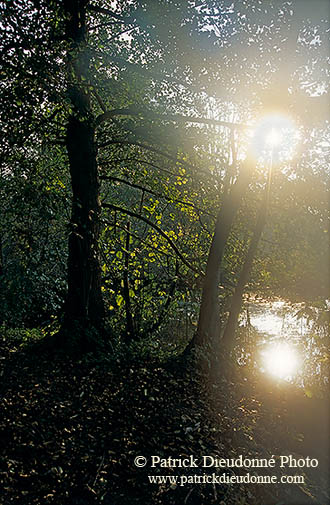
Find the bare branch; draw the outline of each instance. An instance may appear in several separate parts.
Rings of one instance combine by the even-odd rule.
[[[129,186],[151,194],[157,197],[162,198],[172,203],[178,203],[192,208],[197,211],[215,218],[215,215],[197,206],[191,202],[187,202],[178,199],[172,198],[161,193],[156,192],[143,186],[133,183],[125,179],[113,176],[101,176],[100,179],[105,180],[111,180],[125,184]]]
[[[104,112],[106,111],[106,107],[102,99],[99,94],[95,88],[93,88],[92,91],[100,107]]]
[[[96,118],[96,126],[100,125],[104,122],[112,119],[117,116],[138,116],[153,120],[164,121],[168,121],[182,123],[192,123],[224,126],[233,129],[241,129],[252,128],[250,126],[243,124],[224,121],[206,118],[198,118],[190,116],[183,116],[175,114],[161,114],[141,108],[135,107],[128,107],[130,108],[115,109],[105,112]]]
[[[181,86],[188,86],[187,82],[177,79],[173,78],[173,76],[164,74],[160,72],[153,71],[145,68],[137,64],[132,63],[117,55],[112,54],[94,50],[90,49],[89,51],[91,55],[103,59],[101,60],[109,61],[113,64],[114,63],[121,67],[126,67],[126,69],[134,73],[136,73],[148,79],[154,79],[158,81],[164,81]],[[190,84],[189,85],[189,89],[199,93],[202,89],[198,89]]]
[[[201,271],[191,265],[193,264],[187,260],[186,260],[175,244],[172,240],[159,226],[154,223],[149,219],[130,210],[111,204],[102,202],[103,207],[107,208],[124,213],[124,214],[129,215],[143,221],[151,227],[155,229],[169,244],[181,260],[188,268],[202,276],[205,275]]]
[[[175,162],[180,161],[175,158],[175,157],[168,154],[158,149],[152,147],[146,144],[133,140],[110,139],[112,140],[107,141],[102,144],[97,145],[101,149],[110,145],[116,144],[127,145],[134,145],[150,151],[155,153],[170,160]]]
[[[182,174],[180,174],[166,169],[148,161],[138,158],[131,157],[129,158],[120,158],[113,160],[108,160],[110,161],[105,160],[100,162],[98,166],[105,166],[111,163],[112,165],[116,162],[121,162],[123,161],[128,162],[133,161],[140,163],[145,164],[165,173],[169,175],[169,176],[176,177]]]
[[[132,21],[132,18],[129,17],[125,19],[124,17],[118,14],[117,14],[109,9],[100,7],[93,5],[89,5],[88,8],[89,11],[95,12],[109,16],[114,18],[125,23],[128,22]]]
[[[112,145],[116,144],[127,145],[134,145],[150,151],[172,161],[192,170],[196,172],[202,173],[214,180],[215,178],[213,174],[204,169],[200,167],[196,167],[188,163],[181,160],[176,157],[165,152],[150,146],[147,144],[132,140],[112,139],[108,141],[98,145],[99,148],[103,148]],[[188,178],[192,176],[189,176],[188,174],[183,175]]]
[[[91,27],[90,30],[91,31],[93,31],[99,28],[121,24],[123,24],[119,21],[109,21],[111,22],[100,23]]]
[[[117,34],[113,35],[110,39],[108,39],[107,43],[109,43],[111,42],[120,36],[124,34],[132,31],[136,29],[138,27],[131,27],[129,28],[128,28],[122,31]]]
[[[131,237],[132,237],[138,240],[147,247],[154,250],[159,254],[161,254],[169,258],[175,259],[176,261],[177,257],[173,255],[161,250],[148,242],[136,234],[135,234],[130,231],[129,233]],[[107,224],[114,226],[114,224],[109,221],[110,220],[102,219],[101,222]],[[127,228],[116,223],[116,227],[125,231],[127,230]]]

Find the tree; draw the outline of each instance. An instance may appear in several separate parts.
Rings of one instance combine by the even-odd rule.
[[[259,93],[260,105],[263,109],[264,114],[268,111],[274,111],[278,113],[289,110],[300,123],[306,124],[306,108],[312,107],[312,102],[321,104],[327,101],[326,95],[315,97],[305,95],[297,82],[296,88],[289,97],[288,90],[295,77],[289,72],[286,58],[293,58],[294,48],[301,43],[301,31],[303,27],[303,14],[295,3],[293,12],[286,12],[285,6],[281,5],[281,12],[277,11],[278,5],[271,5],[268,13],[262,6],[258,7],[257,13],[252,10],[248,12],[243,2],[236,2],[235,7],[238,12],[244,13],[244,20],[239,27],[242,31],[237,39],[241,44],[245,40],[245,32],[252,34],[258,33],[261,24],[269,24],[271,19],[273,23],[279,23],[279,30],[284,36],[284,43],[278,46],[279,59],[274,62],[274,77],[261,69],[259,75],[260,89]],[[223,338],[220,342],[220,333],[219,316],[220,312],[218,288],[221,276],[221,263],[234,218],[239,206],[235,206],[234,199],[229,199],[228,204],[224,196],[223,201],[223,211],[225,215],[227,203],[230,209],[230,225],[226,226],[229,220],[220,214],[208,256],[207,273],[203,291],[201,309],[199,319],[198,332],[194,341],[202,346],[206,342],[211,343],[212,357],[226,354],[226,350],[234,348],[234,336],[243,296],[262,231],[265,225],[265,202],[262,206],[260,214],[232,300],[227,323],[224,330]],[[308,11],[309,20],[312,25],[305,29],[303,38],[306,42],[316,20],[314,14]],[[222,19],[216,13],[212,13],[214,26],[220,30]],[[267,59],[268,53],[258,40],[260,44],[257,48],[261,59]],[[277,39],[277,34],[269,32],[270,36],[261,42],[274,44]],[[307,58],[306,53],[300,48],[299,61],[295,62],[298,66]],[[325,116],[321,114],[316,114],[316,123],[324,120]],[[307,45],[309,58],[313,58],[311,46]],[[255,57],[250,55],[244,60],[251,61]],[[309,115],[309,128],[316,124],[314,120],[311,124]],[[284,68],[286,72],[286,79],[283,83]],[[234,13],[232,19],[234,25],[236,20]],[[281,80],[281,87],[275,84]],[[257,63],[255,68],[262,68]],[[287,29],[294,26],[296,30]]]
[[[41,5],[39,10],[35,9],[32,2],[1,2],[1,82],[0,89],[2,105],[0,113],[1,129],[1,236],[2,240],[1,319],[7,324],[26,325],[31,326],[48,320],[61,304],[65,285],[66,266],[61,262],[66,253],[64,221],[60,222],[60,216],[66,216],[66,205],[69,193],[64,171],[65,162],[60,147],[49,148],[49,139],[61,135],[61,129],[55,119],[60,119],[63,113],[58,106],[58,98],[61,91],[62,79],[58,42],[53,40],[54,24],[46,5]]]
[[[224,330],[221,342],[222,347],[221,354],[227,359],[232,351],[233,351],[235,343],[235,335],[239,317],[242,307],[242,305],[244,290],[249,279],[253,261],[256,255],[259,242],[266,223],[266,219],[268,207],[268,191],[269,187],[266,187],[262,201],[253,233],[239,277],[231,302],[228,318]]]
[[[64,13],[66,20],[66,28],[65,37],[68,45],[67,54],[67,70],[68,92],[72,105],[72,112],[68,118],[66,133],[66,146],[68,154],[73,195],[72,204],[71,229],[69,239],[68,278],[68,292],[65,309],[64,329],[71,329],[73,324],[78,324],[80,331],[91,326],[99,331],[103,330],[104,311],[101,288],[101,272],[99,258],[100,213],[101,211],[99,194],[100,188],[96,156],[97,152],[95,137],[95,118],[91,107],[90,84],[90,70],[91,60],[87,50],[87,9],[88,1],[64,1]]]
[[[208,257],[205,277],[202,294],[202,298],[197,333],[193,343],[203,346],[207,342],[215,352],[220,352],[220,326],[218,292],[220,281],[221,263],[223,256],[225,247],[237,212],[240,206],[242,199],[252,177],[253,172],[251,168],[251,163],[246,162],[241,171],[240,175],[228,194],[224,196],[221,209],[218,215]]]
[[[200,122],[205,123],[207,120],[177,115],[163,115],[143,107],[114,108],[107,110],[102,98],[92,82],[90,68],[93,55],[97,55],[96,51],[87,50],[87,28],[86,19],[89,2],[72,2],[65,4],[65,13],[67,20],[66,39],[69,44],[68,55],[68,79],[70,84],[69,93],[74,112],[69,117],[66,138],[66,143],[69,159],[73,193],[72,228],[69,244],[68,277],[68,296],[66,304],[64,327],[70,325],[72,321],[78,321],[81,327],[86,327],[87,322],[97,329],[101,329],[104,316],[102,301],[100,267],[98,255],[98,242],[100,230],[100,222],[99,182],[96,157],[95,128],[100,127],[106,122],[111,121],[116,128],[117,118],[123,116],[143,118],[148,121]],[[147,41],[150,36],[154,44],[159,47],[159,43],[166,41],[166,52],[162,52],[168,58],[168,49],[173,43],[178,57],[172,70],[180,74],[188,69],[192,73],[193,66],[190,61],[182,63],[181,57],[193,48],[192,44],[196,43],[196,34],[187,33],[177,41],[175,36],[171,42],[168,34],[163,31],[164,21],[160,16],[173,20],[173,13],[168,7],[158,5],[157,10],[152,7],[153,13],[159,24],[150,24],[147,20]],[[145,8],[152,6],[148,2],[127,17],[119,16],[108,9],[91,6],[91,10],[119,21],[130,30],[144,28],[146,13]],[[90,86],[104,112],[97,117],[92,112]],[[119,60],[117,55],[113,55],[108,59],[126,65],[127,61]],[[129,334],[133,331],[131,318],[128,316]],[[126,308],[129,304],[127,288],[125,290]],[[147,51],[144,39],[141,55]],[[131,210],[126,209],[127,215],[133,215]],[[192,24],[196,23],[196,12]],[[110,204],[108,208],[116,208]],[[196,60],[196,50],[194,56]]]
[[[255,161],[246,160],[245,128],[262,108],[267,108],[272,94],[273,75],[281,68],[292,44],[291,36],[295,18],[286,2],[272,3],[269,10],[259,1],[254,8],[243,1],[207,2],[201,5],[170,0],[166,2],[117,2],[115,9],[110,1],[99,5],[86,0],[69,2],[21,2],[16,0],[2,6],[9,28],[5,34],[3,49],[7,86],[1,89],[7,103],[2,121],[7,124],[5,147],[12,153],[47,152],[45,159],[52,159],[53,149],[61,152],[61,165],[69,165],[72,190],[72,206],[68,254],[68,288],[63,325],[69,335],[77,325],[85,336],[93,329],[103,333],[106,316],[110,313],[126,339],[152,333],[154,312],[158,308],[156,321],[164,321],[164,310],[190,292],[195,304],[198,299],[197,290],[204,281],[198,330],[194,343],[219,348],[219,283],[229,272],[224,272],[239,208],[256,180]],[[305,103],[315,102],[293,74],[282,106],[287,107],[304,92]],[[314,26],[312,20],[298,41],[299,53],[298,72],[307,52],[314,59],[311,43],[306,44]],[[210,230],[214,225],[215,231],[207,261]],[[269,60],[273,46],[279,47],[276,58]],[[12,57],[18,67],[13,77]],[[105,310],[103,297],[111,311]]]
[[[60,83],[56,83],[51,74],[44,77],[41,64],[30,78],[40,93],[36,96],[31,92],[31,100],[40,111],[51,105],[51,115],[41,114],[41,119],[47,126],[47,135],[40,133],[51,142],[65,145],[69,162],[72,190],[72,209],[68,263],[68,288],[63,325],[63,330],[71,330],[77,323],[81,330],[92,328],[102,331],[104,320],[99,252],[100,220],[101,214],[99,177],[97,159],[96,128],[101,145],[103,138],[111,137],[107,151],[111,148],[113,134],[124,134],[122,139],[113,141],[128,145],[141,144],[140,138],[146,138],[146,130],[136,128],[141,120],[156,132],[161,130],[159,123],[181,122],[179,115],[162,115],[161,110],[167,101],[158,99],[157,107],[149,110],[143,105],[161,94],[170,95],[172,90],[190,86],[188,79],[197,81],[193,73],[193,67],[204,66],[208,50],[205,46],[200,50],[194,46],[199,38],[208,39],[209,35],[190,31],[189,24],[195,28],[198,24],[195,10],[190,8],[193,15],[184,29],[173,10],[176,2],[165,5],[151,3],[135,4],[121,3],[118,14],[106,6],[102,7],[93,6],[88,1],[64,2],[63,7],[54,3],[30,2],[24,6],[18,1],[4,7],[6,21],[19,29],[14,37],[8,29],[8,45],[3,48],[4,55],[11,43],[23,59],[23,75],[18,76],[25,85],[27,81],[24,73],[28,67],[28,59],[24,51],[35,51],[41,40],[43,45],[42,62],[45,66],[53,59],[59,69]],[[159,60],[151,57],[144,64],[145,57],[148,52],[148,43],[167,61],[166,71],[158,75]],[[131,86],[125,99],[115,92],[107,93],[115,81],[120,87]],[[128,46],[132,42],[142,63],[137,65],[130,63]],[[20,20],[20,14],[31,29],[37,25],[34,38],[24,39],[24,27]],[[140,84],[133,86],[131,78],[125,80],[127,71],[142,76]],[[169,21],[173,22],[181,37],[173,37],[165,28]],[[122,32],[136,31],[137,36],[127,42],[120,39]],[[190,93],[186,92],[185,102],[176,93],[182,109],[187,106],[191,112],[191,100],[186,100]],[[15,143],[19,136],[19,126],[14,116],[6,119],[15,124]],[[147,137],[147,149],[155,152],[156,133],[153,140]],[[108,41],[111,50],[107,52],[102,51],[103,44]],[[185,56],[194,49],[194,59],[185,60]],[[178,160],[178,147],[171,156],[172,160]],[[173,100],[172,109],[176,114],[179,108]],[[148,19],[147,8],[152,10],[152,19]],[[9,81],[11,67],[7,57]],[[11,83],[11,89],[15,95],[15,83]],[[129,130],[134,139],[126,138]],[[168,236],[167,241],[178,251]],[[153,92],[147,87],[152,82]],[[188,116],[182,122],[191,122]],[[55,40],[54,49],[49,47]],[[59,129],[51,124],[60,124]],[[175,61],[170,54],[176,54]],[[121,73],[120,79],[115,75]]]

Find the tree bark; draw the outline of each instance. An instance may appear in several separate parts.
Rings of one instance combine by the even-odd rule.
[[[97,328],[101,328],[104,312],[101,289],[101,276],[98,251],[98,243],[100,228],[100,212],[99,184],[96,160],[96,154],[94,138],[94,130],[89,121],[82,121],[72,116],[69,120],[67,132],[67,147],[69,158],[71,179],[73,196],[70,234],[69,239],[68,280],[68,293],[66,305],[65,318],[69,321],[78,321],[85,326],[91,324]]]
[[[130,299],[129,273],[129,259],[130,251],[129,253],[130,245],[130,221],[127,221],[126,232],[125,257],[123,285],[124,283],[123,290],[125,304],[126,318],[126,339],[128,343],[136,338],[132,310]]]
[[[244,290],[249,278],[254,258],[257,250],[258,244],[266,222],[267,204],[267,195],[265,195],[260,209],[255,228],[248,250],[244,263],[231,303],[229,315],[221,342],[221,354],[226,357],[233,351],[235,344],[235,335],[242,306]]]
[[[251,163],[247,161],[242,168],[237,180],[230,191],[224,198],[221,209],[217,217],[214,235],[213,236],[208,258],[202,294],[202,298],[197,331],[193,341],[193,345],[204,346],[209,344],[212,350],[218,350],[220,337],[220,320],[218,296],[220,280],[221,264],[226,243],[231,230],[234,219],[242,201],[245,192],[252,178],[253,171],[251,167]]]
[[[89,72],[89,60],[85,50],[87,40],[86,29],[86,12],[87,0],[64,1],[64,6],[67,22],[66,38],[70,45],[68,53],[68,93],[71,100],[73,111],[68,120],[66,139],[66,145],[68,154],[72,188],[72,207],[69,242],[68,273],[68,290],[63,325],[65,329],[71,328],[78,323],[80,329],[88,329],[92,327],[98,330],[103,330],[104,310],[101,288],[101,273],[98,246],[100,227],[100,214],[101,210],[99,194],[100,188],[96,156],[97,152],[95,140],[95,122],[92,112],[89,93],[87,87]]]

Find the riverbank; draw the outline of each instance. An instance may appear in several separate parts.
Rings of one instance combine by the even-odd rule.
[[[1,484],[4,503],[22,505],[52,504],[61,505],[81,505],[100,504],[117,505],[150,503],[169,505],[183,504],[269,505],[284,501],[289,504],[326,504],[328,497],[326,489],[327,469],[325,460],[316,468],[282,468],[277,464],[279,455],[306,459],[301,450],[304,440],[289,420],[287,408],[292,398],[286,397],[274,386],[271,391],[264,380],[262,388],[257,376],[247,375],[248,371],[238,370],[234,381],[224,376],[216,387],[212,405],[208,401],[202,382],[189,370],[169,368],[152,363],[135,364],[119,363],[114,367],[91,358],[77,361],[61,356],[36,355],[30,351],[7,349],[7,364],[3,372],[1,438]],[[163,458],[212,457],[260,459],[276,459],[276,467],[265,469],[198,467],[167,468],[150,466],[152,454]],[[259,485],[255,480],[231,482],[230,477],[255,474],[260,475],[275,475],[277,482],[286,474],[304,476],[305,483]],[[196,477],[217,475],[227,474],[227,481],[197,482]],[[139,455],[146,458],[146,466],[134,463]],[[150,476],[168,477],[151,483]],[[168,478],[175,476],[182,480],[174,482]]]

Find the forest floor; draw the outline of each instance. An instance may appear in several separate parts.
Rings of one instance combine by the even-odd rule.
[[[265,386],[259,390],[257,379],[240,371],[230,378],[223,377],[214,389],[213,400],[209,402],[206,390],[193,371],[149,362],[136,364],[119,362],[111,364],[93,359],[73,359],[63,355],[51,356],[3,341],[0,432],[0,505],[7,505],[90,505],[94,504],[117,505],[152,504],[177,505],[313,505],[330,505],[329,492],[326,488],[328,476],[326,459],[320,461],[317,469],[295,468],[279,468],[279,455],[292,455],[301,459],[305,435],[297,432],[286,415],[285,400],[282,394]],[[239,469],[205,468],[200,466],[188,468],[150,467],[153,455],[163,458],[197,458],[198,465],[204,455],[222,458],[276,458],[276,468]],[[275,475],[278,480],[285,474],[304,476],[304,484],[258,484],[198,483],[197,475],[223,475]],[[177,477],[177,481],[150,483],[150,475]],[[138,455],[148,459],[145,467],[137,467],[133,462]]]

